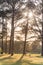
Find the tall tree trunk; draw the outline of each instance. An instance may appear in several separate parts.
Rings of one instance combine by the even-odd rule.
[[[28,27],[28,21],[25,27],[25,38],[24,45],[23,54],[26,54],[26,41],[27,37]]]
[[[23,54],[26,54],[26,37],[27,37],[25,33],[25,38],[24,45]]]
[[[10,35],[10,39],[9,48],[9,54],[11,54],[11,37]]]
[[[2,38],[1,49],[1,54],[3,54],[3,24],[4,20],[2,16]]]
[[[11,57],[13,55],[14,51],[14,6],[12,6],[13,11],[12,12],[12,18],[11,29]]]
[[[42,22],[42,57],[43,55],[43,20]]]
[[[5,41],[6,39],[5,44],[5,53],[7,53],[7,20],[6,23],[6,27],[5,25],[6,31],[5,29],[6,36],[6,38]]]

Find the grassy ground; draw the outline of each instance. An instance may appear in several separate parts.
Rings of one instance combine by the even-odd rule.
[[[11,57],[10,55],[6,54],[1,55],[0,53],[0,65],[43,65],[43,56],[42,58],[40,54],[27,54],[24,56],[21,54],[15,54]]]

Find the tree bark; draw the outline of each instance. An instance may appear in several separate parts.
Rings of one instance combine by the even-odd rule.
[[[26,36],[25,34],[25,38],[24,45],[23,54],[26,54]]]
[[[25,38],[24,45],[23,54],[26,54],[26,41],[27,37],[28,27],[28,21],[25,27]]]
[[[42,22],[42,57],[43,55],[43,20]]]
[[[11,46],[10,44],[11,48],[11,57],[13,55],[14,51],[14,6],[12,6],[13,11],[12,12],[12,18],[11,29]]]
[[[4,20],[2,16],[2,38],[1,49],[1,54],[3,54],[3,24]]]
[[[6,23],[6,37],[5,41],[6,39],[5,44],[5,53],[7,53],[7,21]]]

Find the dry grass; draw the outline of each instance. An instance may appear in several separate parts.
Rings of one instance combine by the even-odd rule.
[[[22,54],[14,54],[11,58],[11,56],[7,54],[2,54],[4,55],[0,55],[0,65],[43,65],[43,56],[42,58],[40,54],[27,54],[23,56]]]

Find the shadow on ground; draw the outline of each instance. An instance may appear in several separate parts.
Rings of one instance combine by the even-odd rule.
[[[43,65],[43,64],[35,64],[31,63],[32,61],[27,60],[23,60],[21,59],[25,56],[23,54],[20,59],[16,62],[10,65]]]
[[[0,65],[43,65],[42,63],[40,64],[35,63],[37,64],[33,63],[32,62],[32,61],[26,59],[22,59],[24,58],[24,55],[23,55],[19,58],[20,59],[15,62],[9,63],[4,62],[4,63]],[[16,59],[10,56],[6,56],[8,57],[5,57],[1,59],[0,58],[0,62],[5,61],[3,60],[8,60],[8,58],[11,62],[11,58],[13,60],[14,59]],[[38,56],[36,57],[40,57],[42,56]]]

